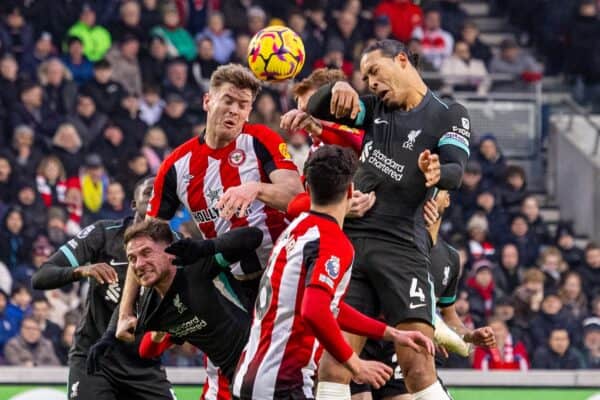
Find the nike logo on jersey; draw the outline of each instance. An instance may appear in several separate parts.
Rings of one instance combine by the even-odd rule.
[[[374,124],[389,124],[388,121],[384,120],[380,118],[376,118],[374,121]]]
[[[109,263],[111,266],[115,266],[126,265],[129,263],[127,262],[118,262],[114,259],[111,259]]]
[[[426,304],[413,304],[412,301],[409,305],[410,310],[415,309],[426,306]]]

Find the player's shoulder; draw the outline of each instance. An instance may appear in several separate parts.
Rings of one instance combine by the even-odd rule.
[[[96,241],[103,237],[107,232],[120,230],[124,225],[124,219],[118,219],[116,220],[112,219],[107,219],[103,220],[99,220],[81,229],[75,236],[76,239],[81,240],[89,240]]]
[[[243,126],[241,134],[250,136],[264,143],[282,142],[283,140],[279,134],[267,126],[262,124],[255,124],[247,123]]]
[[[170,166],[190,152],[195,150],[197,151],[200,147],[202,143],[201,139],[197,137],[193,137],[187,141],[177,147],[169,154],[165,158],[163,162],[164,163]]]

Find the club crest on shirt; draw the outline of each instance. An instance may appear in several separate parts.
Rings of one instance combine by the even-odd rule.
[[[243,164],[246,158],[246,155],[244,151],[240,149],[235,149],[229,154],[228,158],[229,164],[233,167],[238,167],[242,164]]]
[[[291,159],[291,156],[288,150],[286,143],[282,143],[280,144],[279,145],[279,151],[282,156],[286,159]]]
[[[187,310],[187,306],[184,305],[181,300],[179,294],[178,294],[174,297],[173,301],[173,305],[177,310],[180,314],[182,314]]]
[[[331,278],[335,279],[339,276],[340,270],[340,260],[339,258],[335,256],[331,256],[326,262],[325,264],[326,270],[328,274]]]
[[[445,287],[447,285],[449,280],[450,266],[445,266],[444,269],[444,273],[443,271],[444,276],[443,277],[442,283]]]
[[[408,140],[403,143],[403,148],[406,149],[413,151],[413,147],[416,141],[417,137],[421,134],[422,130],[411,130],[408,135]]]

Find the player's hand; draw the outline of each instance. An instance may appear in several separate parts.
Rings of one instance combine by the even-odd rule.
[[[99,371],[101,367],[102,361],[101,361],[108,349],[115,345],[116,342],[115,333],[114,331],[106,331],[100,339],[90,348],[86,361],[86,367],[88,375],[92,375]]]
[[[352,379],[357,383],[362,384],[367,384],[377,389],[385,385],[392,375],[393,369],[387,365],[378,361],[360,360],[360,368],[358,374],[355,374]]]
[[[439,181],[441,177],[441,166],[438,154],[432,154],[430,150],[426,150],[419,154],[418,163],[419,168],[425,176],[426,183],[426,187],[429,188],[435,186]]]
[[[491,327],[487,326],[480,328],[476,329],[467,336],[466,335],[465,340],[474,344],[478,346],[490,348],[496,347],[496,341],[494,333]]]
[[[293,109],[284,114],[281,118],[280,127],[288,131],[293,132],[299,130],[304,130],[313,136],[320,136],[322,131],[322,126],[321,122],[304,111],[297,109]]]
[[[131,343],[135,340],[135,336],[134,332],[137,325],[137,318],[132,315],[127,316],[119,316],[116,332],[114,336],[118,339],[122,341]]]
[[[152,342],[157,343],[161,343],[168,333],[167,332],[159,331],[151,331],[150,335],[151,337]]]
[[[435,346],[432,340],[422,333],[418,331],[402,331],[389,326],[385,329],[384,340],[391,341],[398,345],[408,347],[419,353],[426,352],[432,356],[435,356]]]
[[[433,224],[437,222],[440,216],[438,210],[436,201],[432,199],[430,199],[425,203],[424,208],[424,219],[427,227],[434,225]]]
[[[228,188],[222,196],[217,204],[217,207],[220,211],[219,217],[229,220],[235,215],[242,217],[246,215],[246,212],[253,201],[258,197],[260,190],[260,182],[248,182],[237,186]]]
[[[118,282],[118,277],[117,273],[114,268],[109,265],[105,263],[98,263],[84,266],[76,267],[73,272],[77,279],[86,278],[91,278],[96,280],[101,285],[106,283],[111,284]]]
[[[449,354],[447,350],[444,346],[437,344],[435,348],[436,350],[436,354],[441,354],[444,358],[448,358],[449,356]]]
[[[182,266],[194,264],[198,260],[215,254],[215,246],[213,240],[196,240],[187,238],[174,242],[165,249],[165,252],[174,255],[175,257],[172,261],[172,265]]]
[[[375,192],[363,193],[357,190],[354,190],[352,196],[351,203],[351,207],[349,211],[346,216],[352,218],[359,218],[365,215],[366,212],[370,210],[376,201],[376,197]]]
[[[360,111],[359,95],[353,87],[346,82],[338,81],[333,87],[331,92],[332,94],[330,106],[330,113],[337,118],[349,117],[354,120]]]

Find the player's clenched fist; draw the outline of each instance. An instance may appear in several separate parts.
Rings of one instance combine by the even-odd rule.
[[[118,282],[118,277],[117,273],[114,268],[105,263],[98,263],[85,266],[78,267],[73,271],[75,279],[87,278],[89,277],[95,279],[99,284],[103,284],[107,283],[110,284]]]
[[[491,348],[496,346],[496,341],[494,333],[491,327],[487,326],[475,330],[465,336],[465,341],[468,341],[478,346],[486,347]]]
[[[304,130],[313,136],[317,136],[321,135],[322,129],[321,123],[316,119],[304,111],[297,109],[293,109],[284,114],[281,118],[280,127],[288,131],[293,132],[299,130]]]
[[[332,97],[331,95],[330,113],[334,115],[337,118],[349,117],[354,120],[360,111],[359,96],[355,89],[349,84],[347,82],[339,81],[333,87],[331,91]]]
[[[426,182],[426,187],[432,187],[436,185],[439,181],[441,177],[441,166],[438,154],[433,154],[430,150],[426,150],[419,154],[418,163],[419,169],[423,172]]]
[[[246,215],[246,212],[253,201],[258,197],[260,190],[260,182],[248,182],[237,186],[228,188],[218,202],[217,207],[220,211],[220,217],[224,219],[230,219],[235,215],[242,217]]]
[[[117,329],[115,335],[116,338],[122,341],[127,342],[133,342],[135,339],[135,329],[137,325],[137,318],[132,315],[127,316],[120,316],[117,325]]]

